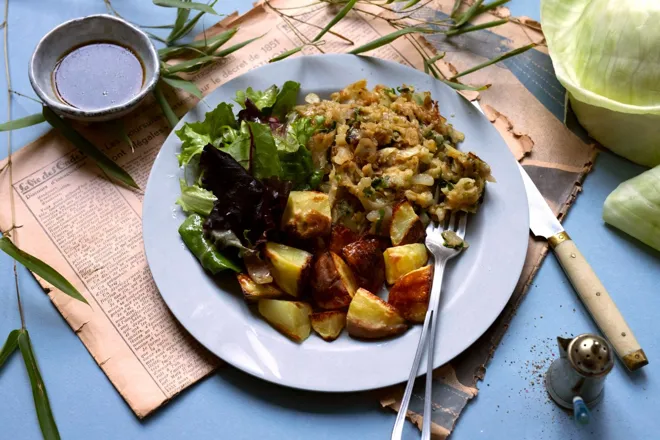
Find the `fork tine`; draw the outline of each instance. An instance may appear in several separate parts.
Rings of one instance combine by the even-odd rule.
[[[460,213],[459,215],[458,226],[456,232],[456,233],[459,237],[463,239],[465,237],[466,227],[468,215],[467,213]]]
[[[445,228],[446,230],[450,230],[455,231],[456,220],[457,216],[457,212],[455,211],[451,211],[451,215],[449,219],[449,221]]]

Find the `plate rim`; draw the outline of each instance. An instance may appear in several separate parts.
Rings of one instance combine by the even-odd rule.
[[[153,276],[154,281],[163,300],[172,314],[186,331],[198,342],[214,355],[231,365],[257,378],[292,388],[311,391],[344,393],[364,391],[381,388],[403,382],[408,378],[410,367],[406,368],[400,379],[395,381],[389,380],[358,386],[337,387],[331,386],[310,386],[281,378],[263,375],[246,366],[234,361],[222,357],[200,337],[196,336],[197,331],[193,330],[186,325],[168,299],[166,295],[161,294],[162,290],[157,279]],[[266,64],[237,76],[220,85],[201,100],[184,115],[170,133],[162,145],[154,161],[145,189],[142,211],[142,233],[147,263],[151,271],[154,258],[149,256],[147,233],[150,227],[147,223],[148,217],[145,213],[147,209],[150,189],[153,185],[154,178],[154,171],[161,158],[166,153],[164,147],[172,141],[180,143],[175,133],[184,123],[189,122],[188,116],[203,106],[206,111],[212,110],[205,102],[208,97],[222,89],[226,89],[239,79],[248,75],[257,73],[263,69],[267,69],[273,65]],[[434,369],[449,362],[457,356],[471,347],[478,339],[484,335],[504,310],[514,292],[525,262],[528,247],[529,221],[528,209],[524,209],[525,215],[523,219],[525,240],[521,240],[520,248],[517,252],[519,261],[510,272],[513,280],[507,288],[508,294],[501,297],[501,307],[497,306],[497,313],[493,313],[487,320],[480,319],[480,330],[476,331],[462,349],[455,350],[447,359],[441,362],[436,358],[434,365]],[[337,58],[336,64],[340,64],[344,61],[357,60],[371,62],[395,68],[403,67],[413,72],[416,76],[425,74],[409,66],[375,57],[362,55],[336,54],[324,54],[322,55],[309,55],[278,61],[279,65],[292,65],[298,63],[304,63],[311,59],[322,58]],[[474,108],[479,113],[477,117],[487,122],[490,129],[497,137],[504,146],[512,163],[518,163],[501,136],[480,111]],[[522,204],[527,208],[527,198],[522,177],[519,172],[513,179],[518,182],[515,186],[519,189]],[[438,87],[447,89],[453,93],[457,92],[440,81],[429,79]],[[424,361],[417,376],[423,375]],[[372,344],[376,342],[365,342],[357,340],[361,344]],[[219,293],[227,293],[222,291],[218,287]],[[404,334],[397,338],[404,338]],[[439,349],[436,345],[436,354]]]

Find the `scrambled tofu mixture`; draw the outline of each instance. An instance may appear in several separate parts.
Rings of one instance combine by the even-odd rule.
[[[396,90],[379,85],[368,91],[366,80],[361,80],[332,95],[330,100],[321,100],[315,95],[306,97],[307,104],[294,108],[300,116],[312,118],[323,116],[325,129],[313,136],[308,145],[315,166],[323,169],[328,178],[320,189],[330,196],[333,223],[340,223],[357,232],[382,233],[381,229],[390,222],[394,206],[404,200],[410,201],[425,225],[431,220],[443,221],[449,211],[457,210],[475,213],[483,197],[486,181],[493,181],[489,165],[475,155],[457,150],[456,145],[464,139],[463,134],[453,128],[439,112],[438,103],[432,100],[429,92],[418,93],[411,87],[401,87]]]

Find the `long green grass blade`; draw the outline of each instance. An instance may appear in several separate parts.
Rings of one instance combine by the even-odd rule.
[[[168,37],[167,36],[167,41],[173,41],[172,37],[178,33],[182,29],[186,23],[190,14],[190,8],[179,8],[177,11],[177,16],[173,27]],[[183,0],[187,3],[190,0]]]
[[[442,82],[446,84],[456,90],[477,91],[482,91],[486,90],[491,87],[491,84],[487,84],[482,86],[472,86],[438,78]]]
[[[160,37],[152,33],[145,30],[142,31],[151,38],[162,43],[166,44],[168,43],[166,39]]]
[[[504,54],[499,56],[466,70],[455,75],[451,78],[452,80],[461,77],[479,70],[486,67],[515,56],[527,51],[532,48],[537,46],[537,44],[533,43],[528,45],[515,49]]]
[[[153,0],[153,3],[158,6],[168,7],[175,8],[192,9],[204,12],[215,15],[219,15],[213,8],[208,5],[203,3],[193,2],[188,2],[181,0]]]
[[[458,28],[462,26],[475,16],[477,15],[479,7],[481,6],[484,0],[476,0],[470,7],[460,18],[453,27]]]
[[[219,58],[222,57],[226,56],[230,54],[259,39],[263,37],[265,34],[258,36],[244,41],[217,52],[214,55]]]
[[[161,108],[163,113],[167,120],[171,128],[174,128],[179,121],[178,117],[177,117],[164,95],[161,88],[160,82],[154,89],[154,93],[155,97]]]
[[[401,9],[404,10],[410,8],[414,6],[420,2],[420,0],[411,0]]]
[[[170,75],[181,72],[186,71],[190,69],[199,68],[203,65],[213,61],[217,59],[217,56],[200,56],[200,57],[185,61],[172,65],[168,65],[165,69],[165,74]]]
[[[195,96],[200,99],[202,98],[202,93],[196,85],[190,81],[184,80],[177,77],[169,77],[165,76],[160,78],[171,87],[181,89]]]
[[[455,0],[450,16],[451,18],[455,18],[459,10],[462,3],[462,0]]]
[[[37,113],[19,119],[15,119],[2,124],[0,124],[0,132],[8,131],[13,130],[24,128],[35,125],[46,121],[45,120],[42,113]]]
[[[370,51],[391,43],[400,37],[407,34],[416,33],[430,33],[435,32],[428,29],[416,27],[407,27],[386,35],[363,45],[348,52],[350,54],[358,54]]]
[[[498,26],[506,23],[510,20],[506,19],[497,20],[488,22],[473,26],[465,26],[457,29],[453,29],[447,32],[446,35],[448,37],[459,35],[466,33],[485,29]]]
[[[269,63],[271,63],[279,61],[289,57],[290,56],[301,51],[302,50],[304,46],[299,46],[295,48],[287,51],[269,60]]]
[[[21,250],[7,237],[2,237],[0,240],[0,249],[6,253],[28,269],[48,282],[61,291],[73,298],[88,304],[87,300],[80,293],[75,287],[58,272],[50,266],[41,260]]]
[[[113,161],[94,145],[80,134],[65,120],[57,115],[50,109],[50,108],[43,106],[43,115],[46,121],[57,130],[82,152],[89,157],[107,174],[111,177],[131,187],[139,189],[139,187],[130,174]]]
[[[357,2],[357,0],[349,0],[346,4],[337,14],[317,35],[312,41],[312,43],[319,41],[332,27],[345,17],[348,13],[354,6]]]
[[[201,18],[206,12],[199,12],[179,30],[176,33],[172,32],[168,38],[168,42],[173,42],[178,40],[187,35],[191,31]],[[217,2],[217,0],[213,0],[208,6],[213,7]]]
[[[210,55],[235,35],[238,29],[236,28],[232,28],[206,40],[199,40],[183,45],[178,45],[162,48],[158,50],[159,56],[162,61],[184,53],[190,51],[197,53],[203,53]]]
[[[140,25],[141,28],[148,29],[173,29],[175,25],[171,24],[167,24],[169,25]]]
[[[477,13],[478,14],[480,14],[496,8],[505,4],[509,2],[511,0],[497,0],[487,4],[483,4],[479,9]]]
[[[28,331],[24,329],[19,332],[18,339],[18,345],[20,350],[26,367],[32,390],[36,413],[44,440],[60,440],[60,436],[51,408],[45,385],[40,372],[36,358],[33,351]]]
[[[12,330],[9,334],[0,352],[0,369],[9,357],[16,349],[18,345],[18,336],[21,330]]]

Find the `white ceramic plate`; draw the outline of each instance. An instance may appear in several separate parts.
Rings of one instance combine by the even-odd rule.
[[[302,345],[290,341],[253,313],[245,304],[233,274],[228,272],[223,282],[217,283],[207,275],[193,255],[186,249],[176,231],[185,217],[175,202],[180,192],[178,180],[182,174],[175,156],[182,144],[173,132],[167,139],[155,161],[147,186],[143,209],[143,231],[146,254],[153,276],[163,298],[175,316],[192,335],[214,354],[236,367],[257,377],[286,386],[310,390],[340,392],[364,390],[391,385],[407,379],[420,333],[420,326],[414,326],[402,336],[387,340],[373,342],[353,340],[344,332],[338,340],[328,343],[313,334]],[[380,83],[393,87],[406,83],[421,91],[431,91],[433,99],[438,100],[441,113],[467,137],[459,148],[474,152],[490,164],[497,183],[488,185],[484,202],[478,214],[470,217],[467,230],[468,250],[451,262],[444,280],[434,362],[435,366],[442,365],[466,349],[489,327],[505,306],[519,278],[526,253],[528,237],[528,210],[524,186],[514,158],[498,133],[479,111],[447,86],[423,73],[402,65],[373,58],[347,55],[322,55],[301,57],[274,63],[249,72],[219,87],[186,115],[180,123],[203,120],[204,114],[222,102],[231,102],[237,90],[248,88],[261,89],[290,80],[301,83],[300,99],[312,91],[323,98],[357,80],[367,78],[370,88]]]

